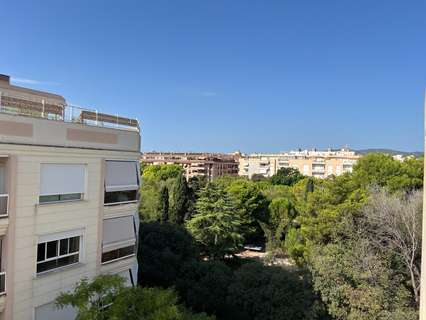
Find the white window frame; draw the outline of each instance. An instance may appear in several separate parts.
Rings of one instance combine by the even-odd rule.
[[[76,230],[57,233],[39,236],[39,238],[36,247],[36,256],[35,272],[36,276],[41,276],[50,273],[59,271],[79,264],[84,263],[84,244],[85,234],[84,229],[80,229]],[[56,260],[70,256],[78,255],[78,261],[74,263],[68,265],[55,268],[51,269],[41,272],[37,272],[37,266],[38,264]],[[58,241],[57,251],[57,255],[51,258],[47,258],[41,262],[37,261],[38,257],[38,245],[42,243],[47,243],[53,241]],[[60,247],[60,240],[69,239],[74,237],[79,237],[79,248],[78,252],[70,253],[63,255],[59,255]],[[47,245],[45,245],[45,258],[47,255]]]

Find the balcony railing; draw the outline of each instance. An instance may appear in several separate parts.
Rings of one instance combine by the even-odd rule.
[[[97,110],[92,110],[70,105],[59,105],[46,103],[42,100],[38,102],[21,99],[1,94],[0,97],[0,113],[4,113],[16,115],[21,115],[44,119],[74,123],[79,123],[94,126],[121,129],[139,131],[139,124],[138,120],[98,112]]]
[[[6,294],[6,273],[4,272],[0,272],[0,295],[2,295]]]
[[[9,195],[7,194],[0,194],[0,218],[2,217],[6,217],[8,216],[9,202]]]

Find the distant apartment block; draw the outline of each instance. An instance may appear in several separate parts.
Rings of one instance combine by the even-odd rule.
[[[271,154],[256,154],[242,155],[239,160],[239,175],[251,178],[254,175],[261,175],[265,177],[270,177],[277,173],[278,169],[288,167],[298,169],[303,175],[324,178],[333,175],[337,176],[343,173],[352,171],[354,165],[359,157],[356,153],[344,148],[340,150],[326,150],[328,151],[306,150],[292,151],[283,153]]]
[[[238,176],[238,157],[235,155],[219,153],[186,153],[164,152],[147,152],[142,154],[142,158],[141,159],[142,163],[150,165],[169,164],[176,164],[181,166],[184,170],[187,180],[196,176],[204,176],[210,181],[217,177],[229,175],[230,176]]]
[[[75,283],[84,277],[91,278],[100,274],[120,274],[131,284],[137,280],[136,250],[138,227],[140,132],[137,120],[97,112],[69,106],[62,96],[10,85],[8,76],[0,75],[0,281],[0,320],[70,320],[75,318],[75,311],[71,308],[60,310],[54,309],[54,301],[59,293],[72,289]]]

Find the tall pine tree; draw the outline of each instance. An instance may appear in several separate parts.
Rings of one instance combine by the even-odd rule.
[[[222,186],[210,182],[205,188],[201,190],[199,198],[196,205],[196,213],[187,223],[187,227],[197,242],[199,242],[206,254],[214,259],[222,259],[228,254],[234,254],[241,248],[243,243],[241,215],[238,212],[237,206],[229,195]]]

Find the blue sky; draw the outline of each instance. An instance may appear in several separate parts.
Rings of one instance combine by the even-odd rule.
[[[299,148],[320,148],[348,146],[354,148],[385,147],[406,150],[422,150],[423,124],[423,102],[426,83],[426,0],[342,0],[278,1],[234,0],[76,1],[15,1],[3,1],[0,10],[0,73],[9,74],[16,79],[16,84],[60,93],[71,103],[140,119],[142,123],[143,150],[198,151],[278,151]]]

